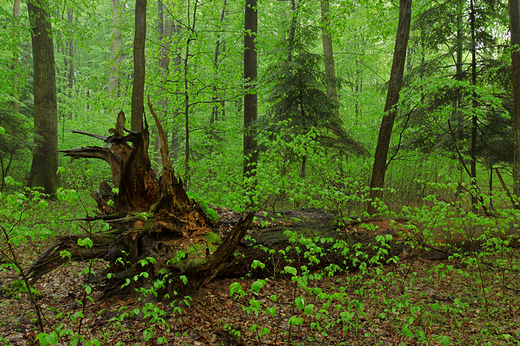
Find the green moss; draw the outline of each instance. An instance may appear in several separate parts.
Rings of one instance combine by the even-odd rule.
[[[207,233],[203,235],[203,238],[209,242],[209,243],[217,245],[221,244],[222,241],[220,237],[216,234],[212,232],[207,232]]]
[[[208,207],[205,201],[202,200],[196,193],[190,192],[188,194],[189,198],[193,199],[196,203],[198,203],[201,208],[206,216],[213,221],[216,222],[218,221],[218,215],[214,209]]]

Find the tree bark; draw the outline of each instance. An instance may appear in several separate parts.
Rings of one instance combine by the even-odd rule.
[[[19,95],[19,68],[18,49],[18,45],[17,43],[15,56],[13,59],[13,69],[14,73],[13,80],[13,108],[16,112],[20,112],[20,105],[18,101]],[[14,34],[15,37],[18,37],[18,32],[17,30],[19,17],[20,5],[20,0],[14,0],[13,10],[14,28],[15,29]]]
[[[400,0],[399,15],[399,19],[393,61],[384,112],[381,124],[376,148],[370,188],[370,201],[367,210],[370,215],[377,214],[377,209],[375,203],[382,198],[382,193],[387,165],[387,158],[391,135],[397,111],[396,106],[398,102],[402,83],[411,21],[411,10],[412,0]]]
[[[34,106],[35,140],[36,148],[33,154],[31,170],[28,180],[28,187],[43,187],[45,193],[54,198],[57,190],[61,183],[57,173],[59,163],[58,156],[58,133],[56,75],[51,23],[49,14],[45,10],[47,3],[42,0],[33,0],[28,3],[28,7],[31,30],[34,71]]]
[[[329,0],[321,0],[322,31],[322,40],[324,59],[324,63],[327,86],[327,95],[332,102],[337,103],[338,100],[337,91],[335,69],[335,65],[333,53],[333,46],[331,32],[330,28],[329,7]]]
[[[473,110],[471,130],[471,140],[470,155],[471,159],[470,164],[471,194],[471,201],[472,211],[476,213],[479,199],[477,195],[478,191],[476,177],[477,179],[477,159],[476,155],[477,145],[477,119],[476,110],[478,106],[476,92],[473,92],[472,99],[472,104]],[[471,66],[472,86],[476,87],[477,83],[476,39],[475,24],[475,12],[473,0],[470,0],[470,17],[471,39],[471,55],[472,59]]]
[[[246,93],[244,97],[244,143],[243,152],[244,156],[243,173],[244,177],[253,179],[256,175],[256,165],[258,160],[257,145],[257,132],[255,129],[255,124],[257,120],[257,96],[255,86],[257,75],[257,56],[255,39],[257,34],[257,0],[246,0],[245,9],[245,25],[244,48],[244,78],[246,82]]]
[[[134,71],[132,95],[132,103],[131,126],[131,131],[141,131],[143,128],[144,104],[145,65],[145,50],[146,28],[146,14],[147,0],[136,0],[135,13],[135,30],[134,45],[133,49],[134,53]]]
[[[119,84],[118,80],[119,78],[118,71],[121,59],[122,36],[119,27],[120,24],[119,19],[119,13],[118,15],[119,8],[118,4],[119,0],[112,0],[112,37],[110,57],[110,66],[108,86],[109,90],[109,98],[112,100],[116,99],[119,95]]]
[[[514,126],[514,158],[513,177],[514,183],[513,188],[513,192],[516,198],[520,198],[520,0],[509,0],[509,7],[510,27],[512,52],[511,50],[512,66],[513,98],[514,102],[513,118]]]

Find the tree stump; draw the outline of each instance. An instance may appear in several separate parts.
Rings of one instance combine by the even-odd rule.
[[[78,261],[99,258],[107,260],[110,264],[100,281],[109,286],[109,291],[118,289],[129,278],[169,278],[162,293],[179,294],[196,289],[210,280],[233,258],[235,249],[252,223],[254,213],[249,213],[241,219],[222,241],[215,233],[215,224],[205,213],[198,203],[188,197],[181,180],[176,177],[171,162],[165,133],[149,101],[149,109],[155,121],[161,141],[162,173],[159,179],[155,177],[148,154],[150,132],[146,120],[143,131],[136,132],[125,129],[125,116],[122,111],[118,114],[115,128],[109,130],[110,136],[103,136],[80,131],[73,132],[94,137],[105,142],[104,147],[92,146],[63,150],[64,155],[73,159],[84,158],[102,159],[110,165],[113,189],[108,182],[102,182],[98,191],[90,193],[98,205],[97,216],[81,219],[87,221],[102,220],[110,224],[110,231],[101,233],[67,235],[56,237],[54,243],[41,254],[28,269],[28,275],[33,283],[50,271],[70,260]],[[77,245],[80,238],[90,238],[94,245],[89,249]],[[131,280],[134,286],[145,284],[141,280]],[[63,249],[70,253],[69,257],[61,256]]]

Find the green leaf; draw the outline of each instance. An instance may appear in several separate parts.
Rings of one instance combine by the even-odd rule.
[[[233,282],[230,286],[230,297],[232,297],[235,293],[239,293],[243,298],[245,295],[245,293],[240,283],[236,282]]]
[[[260,267],[262,269],[266,268],[265,267],[265,264],[260,261],[255,259],[252,263],[251,266],[253,269],[257,269],[255,268]]]
[[[261,330],[259,334],[259,337],[261,337],[270,333],[271,330],[268,328],[263,327],[262,329],[261,327]]]
[[[259,292],[262,287],[266,284],[266,281],[260,279],[253,282],[251,287],[254,291]]]
[[[297,275],[297,269],[295,267],[289,266],[285,266],[284,268],[284,272],[289,274],[293,274],[291,275],[295,276]]]
[[[305,298],[303,297],[297,297],[295,300],[295,302],[297,306],[300,310],[303,310],[305,306]]]

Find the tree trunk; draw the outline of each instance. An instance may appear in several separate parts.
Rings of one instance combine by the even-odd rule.
[[[377,213],[376,201],[381,200],[387,164],[387,158],[391,135],[397,111],[396,106],[398,102],[403,77],[411,20],[411,8],[412,0],[400,0],[399,15],[399,19],[393,61],[384,112],[381,124],[376,148],[370,188],[370,201],[367,210],[371,216]]]
[[[109,98],[112,100],[116,99],[119,95],[118,71],[121,60],[122,35],[119,29],[119,17],[118,12],[119,8],[118,3],[119,0],[112,0],[112,37],[110,57],[110,66],[108,87],[109,91]]]
[[[327,86],[327,95],[332,102],[337,103],[337,92],[335,70],[335,66],[333,52],[333,46],[330,28],[329,9],[329,0],[321,0],[322,31],[322,42],[323,46],[324,62]],[[356,105],[357,108],[357,102]]]
[[[159,119],[166,119],[167,115],[167,111],[168,97],[165,91],[169,73],[170,55],[169,49],[170,49],[171,36],[173,32],[173,25],[170,18],[167,14],[165,15],[164,7],[161,0],[158,0],[157,6],[158,8],[158,25],[157,27],[159,39],[161,43],[161,47],[159,55],[159,66],[161,70],[161,84],[164,89],[160,91],[161,97],[159,103]],[[154,157],[155,161],[159,167],[162,166],[160,151],[160,137],[156,134],[154,138]]]
[[[244,78],[247,84],[246,89],[246,93],[244,97],[244,147],[243,151],[244,157],[243,172],[244,178],[254,178],[256,175],[256,167],[258,159],[257,146],[257,132],[255,128],[255,124],[257,120],[257,95],[255,89],[255,85],[257,77],[257,55],[255,42],[257,33],[257,0],[246,0],[245,9],[245,26],[244,49]]]
[[[47,3],[42,0],[35,0],[28,3],[29,18],[31,27],[32,46],[34,70],[34,106],[35,140],[36,148],[33,154],[31,170],[28,180],[28,187],[43,187],[45,193],[54,198],[57,190],[61,183],[57,173],[58,165],[58,134],[56,76],[51,24],[49,15],[46,11]]]
[[[15,56],[13,59],[13,69],[14,73],[13,80],[13,108],[16,112],[20,112],[20,105],[18,101],[19,95],[19,77],[19,71],[18,46],[17,43]],[[14,0],[13,11],[13,16],[14,22],[13,26],[15,30],[14,31],[14,36],[18,38],[18,32],[17,30],[19,17],[20,5],[20,0]]]
[[[513,178],[514,182],[513,189],[515,197],[520,199],[520,0],[509,0],[509,9],[510,25],[512,53],[511,52],[512,62],[512,71],[513,91],[514,109],[513,113],[514,129],[514,157]]]
[[[210,134],[212,137],[214,133],[211,125],[214,125],[216,121],[218,121],[220,112],[224,113],[224,101],[218,101],[219,97],[219,93],[218,88],[215,83],[212,88],[213,95],[212,100],[213,105],[210,120]],[[215,47],[214,57],[213,59],[215,75],[218,75],[219,69],[219,60],[221,49],[221,47],[225,47],[225,41],[222,41],[220,32],[217,36],[217,41]],[[222,25],[224,21],[226,10],[227,0],[223,0],[223,5],[217,29],[220,30],[222,29]]]
[[[68,81],[69,95],[69,99],[72,95],[72,92],[74,80],[74,63],[73,65],[74,49],[73,39],[71,36],[69,40],[68,55],[69,60],[68,73]],[[68,22],[71,28],[72,28],[73,24],[73,10],[68,10]]]
[[[145,65],[145,50],[146,28],[146,14],[147,0],[136,0],[135,13],[135,30],[134,45],[133,49],[134,53],[134,71],[132,95],[132,103],[131,126],[131,131],[141,131],[143,128],[144,104]]]
[[[478,191],[476,177],[477,179],[477,168],[476,170],[477,162],[476,154],[477,146],[477,120],[476,109],[478,106],[476,98],[477,98],[476,92],[474,90],[472,98],[472,104],[473,110],[471,130],[471,142],[470,155],[471,159],[470,163],[471,195],[471,201],[472,211],[476,213],[479,199],[477,195]],[[477,80],[477,70],[476,51],[475,12],[473,0],[470,0],[470,16],[471,38],[471,51],[472,61],[471,65],[472,85],[476,88]]]

